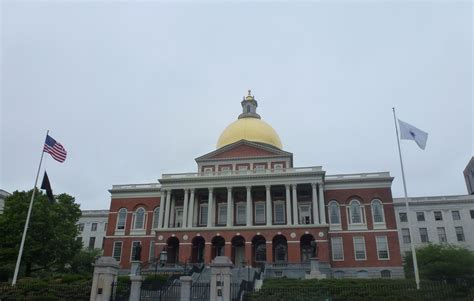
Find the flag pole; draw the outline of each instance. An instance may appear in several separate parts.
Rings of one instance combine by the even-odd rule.
[[[44,154],[44,150],[42,150],[42,152],[38,168],[34,186],[31,199],[30,202],[26,220],[23,233],[19,251],[16,263],[13,280],[12,281],[12,286],[15,286],[17,279],[23,251],[25,241],[27,232],[33,204],[38,179]],[[48,136],[49,132],[49,130],[47,130],[46,137]]]
[[[407,190],[403,163],[398,129],[396,118],[395,107],[392,108],[393,112],[394,120],[396,132],[400,163],[404,190],[405,208],[406,206],[408,224],[411,241],[410,246],[411,244],[411,251],[413,260],[413,264],[415,277],[416,286],[419,291],[420,287],[420,281],[419,276],[417,259],[416,252],[413,239],[413,234],[411,220],[409,209]]]

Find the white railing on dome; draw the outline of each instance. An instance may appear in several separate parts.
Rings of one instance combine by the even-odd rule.
[[[283,173],[305,173],[318,172],[322,171],[322,166],[314,166],[312,167],[290,168],[264,169],[255,169],[251,170],[249,169],[245,170],[219,171],[215,171],[196,173],[189,173],[167,174],[163,174],[162,177],[164,179],[178,179],[194,177],[208,177],[246,175],[276,174]]]

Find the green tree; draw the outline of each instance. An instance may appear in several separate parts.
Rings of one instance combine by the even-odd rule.
[[[446,281],[449,283],[454,283],[459,281],[463,281],[474,285],[474,252],[462,247],[446,244],[430,244],[416,250],[420,278],[437,281]],[[406,277],[410,278],[414,277],[413,265],[413,261],[411,252],[407,252],[404,259],[404,266]]]
[[[21,265],[21,270],[25,276],[31,276],[33,272],[45,270],[53,270],[62,267],[76,255],[81,248],[81,243],[75,240],[78,233],[76,224],[81,214],[79,207],[72,196],[65,194],[56,195],[56,203],[51,204],[45,194],[37,189],[28,230],[25,242]],[[0,266],[4,267],[0,273],[12,276],[19,249],[32,191],[16,191],[10,196],[5,199],[4,213],[0,217]]]

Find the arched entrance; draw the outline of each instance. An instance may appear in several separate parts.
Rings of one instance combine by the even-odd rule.
[[[287,239],[282,235],[276,235],[273,239],[272,241],[273,253],[274,262],[280,263],[283,262],[287,262],[288,258]]]
[[[232,250],[231,255],[231,259],[235,266],[245,265],[245,240],[243,237],[239,235],[240,236],[234,236],[231,241]]]
[[[193,238],[192,242],[192,246],[191,259],[193,263],[203,263],[204,261],[205,240],[202,236],[197,236]]]
[[[225,242],[224,238],[221,236],[215,236],[211,241],[212,245],[212,249],[211,256],[213,260],[216,256],[224,256],[224,252]]]
[[[309,262],[311,258],[315,257],[315,253],[313,249],[312,243],[314,239],[313,235],[309,234],[305,234],[301,236],[300,241],[300,254],[301,262]]]
[[[175,264],[178,263],[179,257],[179,242],[178,238],[174,237],[170,237],[167,241],[167,263],[171,264]]]
[[[253,265],[257,264],[258,263],[265,263],[266,261],[266,240],[263,236],[259,235],[256,235],[252,240],[252,257]]]

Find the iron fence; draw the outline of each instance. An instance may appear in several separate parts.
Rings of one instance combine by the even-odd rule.
[[[120,281],[121,282],[112,282],[111,287],[111,292],[110,301],[127,301],[129,300],[131,283],[127,281],[128,282],[124,282]]]
[[[210,299],[210,283],[208,282],[199,283],[201,282],[196,282],[192,284],[191,289],[190,296],[191,294],[191,301],[206,301]]]

